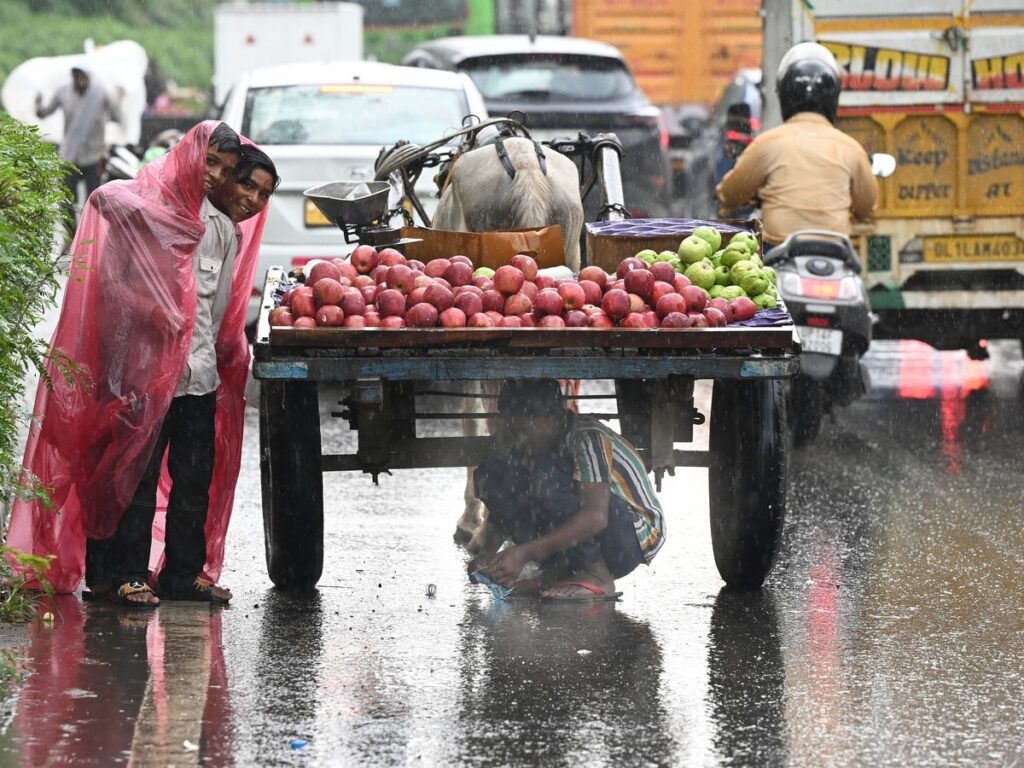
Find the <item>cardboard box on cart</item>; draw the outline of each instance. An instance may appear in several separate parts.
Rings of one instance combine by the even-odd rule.
[[[564,265],[565,258],[561,227],[554,225],[539,229],[530,229],[499,231],[478,233],[413,227],[402,228],[402,237],[421,240],[407,245],[404,254],[410,259],[416,259],[425,263],[433,259],[450,257],[461,254],[470,258],[475,267],[488,267],[494,269],[509,263],[510,259],[517,254],[525,254],[534,258],[541,269]]]
[[[644,249],[677,251],[681,241],[700,226],[711,226],[723,233],[723,245],[732,234],[745,231],[754,233],[758,240],[759,249],[763,254],[762,226],[760,220],[731,220],[709,221],[689,219],[629,219],[624,221],[594,222],[587,224],[586,249],[586,264],[600,267],[607,272],[615,272],[620,262]]]

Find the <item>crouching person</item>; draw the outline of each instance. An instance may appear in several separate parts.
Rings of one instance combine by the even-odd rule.
[[[489,508],[487,524],[496,526],[514,545],[497,553],[478,557],[469,567],[519,594],[537,592],[542,599],[566,601],[610,600],[619,597],[614,580],[630,574],[640,563],[649,563],[665,541],[663,514],[640,457],[626,440],[596,420],[567,411],[556,380],[508,380],[502,388],[498,402],[501,430],[494,453],[484,459],[475,472],[476,494]],[[519,581],[520,575],[531,560],[542,567],[541,578]]]

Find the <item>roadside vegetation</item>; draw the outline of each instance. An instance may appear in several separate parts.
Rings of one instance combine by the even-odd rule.
[[[40,140],[36,130],[0,113],[0,272],[5,277],[0,283],[0,501],[6,507],[16,496],[45,498],[45,491],[22,476],[19,433],[31,416],[24,407],[24,380],[33,369],[43,375],[48,343],[34,335],[34,330],[46,311],[54,306],[59,285],[59,249],[55,248],[55,235],[63,225],[68,195],[62,181],[65,168],[53,146]],[[40,592],[26,590],[27,583],[36,579],[48,591],[44,576],[49,561],[4,547],[0,549],[0,621],[23,621],[34,617]],[[17,574],[12,571],[12,562],[18,565]]]

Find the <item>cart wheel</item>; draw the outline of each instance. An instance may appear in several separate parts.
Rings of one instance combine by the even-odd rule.
[[[284,383],[264,380],[261,384],[260,420],[260,458],[266,558],[269,575],[276,587],[301,590],[313,589],[321,575],[323,560],[323,494],[319,413],[316,383],[306,382]]]
[[[712,543],[716,564],[722,578],[730,587],[757,588],[761,586],[772,566],[778,547],[785,509],[786,475],[785,401],[782,382],[770,380],[716,380],[713,393],[710,444],[711,460],[709,479]]]

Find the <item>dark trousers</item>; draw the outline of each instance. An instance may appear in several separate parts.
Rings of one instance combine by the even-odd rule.
[[[158,484],[163,458],[166,451],[171,485],[165,530],[165,564],[160,577],[161,588],[171,591],[188,588],[204,568],[206,557],[205,526],[209,504],[209,489],[213,471],[216,392],[200,396],[181,396],[174,399],[162,426],[152,457],[129,506],[123,515],[114,535],[106,540],[87,540],[86,579],[90,587],[111,583],[115,587],[127,581],[147,579]]]
[[[64,181],[71,193],[71,205],[69,216],[72,226],[77,224],[76,210],[78,199],[78,187],[80,182],[84,181],[86,186],[86,199],[96,189],[100,186],[100,164],[96,164],[80,167],[73,167],[65,176]]]
[[[579,485],[572,479],[573,465],[571,458],[562,454],[550,454],[527,458],[521,456],[491,454],[477,468],[474,475],[476,495],[487,505],[490,522],[497,524],[506,536],[518,544],[533,540],[554,530],[580,510]],[[613,493],[610,497],[607,528],[592,538],[578,543],[542,563],[545,569],[553,568],[561,572],[573,572],[587,569],[601,556],[614,577],[619,578],[633,571],[644,560],[633,524],[633,512],[624,501]]]

